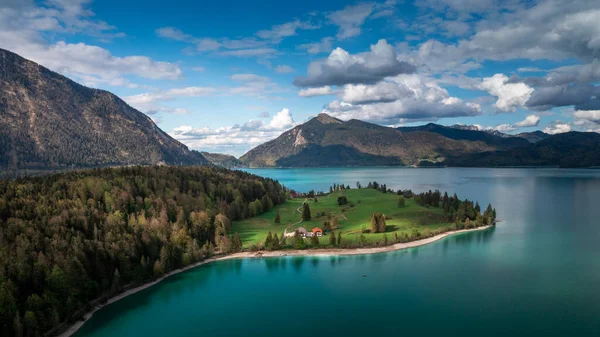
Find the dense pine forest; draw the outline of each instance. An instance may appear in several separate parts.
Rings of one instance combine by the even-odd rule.
[[[0,181],[0,336],[39,336],[67,321],[76,319],[90,307],[90,302],[113,295],[126,287],[159,277],[172,270],[203,260],[215,252],[229,252],[241,249],[241,242],[236,233],[231,233],[231,221],[243,219],[267,210],[286,200],[286,189],[276,181],[241,172],[209,167],[128,167],[116,169],[100,169],[72,172],[35,178]]]

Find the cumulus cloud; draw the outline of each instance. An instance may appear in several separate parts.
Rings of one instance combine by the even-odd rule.
[[[561,121],[557,121],[555,122],[550,124],[542,131],[544,132],[552,135],[569,132],[573,130],[570,124]]]
[[[362,4],[346,6],[344,9],[333,12],[327,15],[331,22],[339,27],[339,30],[337,34],[337,39],[344,39],[358,35],[361,33],[361,28],[368,16],[373,12],[374,6],[370,3],[364,3]]]
[[[115,28],[102,21],[95,20],[93,12],[85,8],[87,1],[55,1],[48,2],[43,6],[36,6],[28,2],[17,3],[13,5],[6,3],[0,4],[0,39],[2,47],[43,65],[53,70],[78,80],[89,86],[96,86],[102,84],[135,87],[125,76],[132,75],[143,78],[158,79],[176,79],[182,77],[182,71],[176,64],[157,61],[142,55],[118,57],[103,48],[82,43],[68,43],[60,40],[52,45],[43,39],[43,34],[82,33],[104,39],[114,38],[123,35],[115,32]]]
[[[436,120],[442,118],[479,115],[481,111],[480,105],[470,102],[465,102],[459,98],[450,96],[447,91],[439,86],[435,81],[426,79],[416,74],[414,75],[400,75],[392,78],[388,81],[372,85],[347,85],[343,87],[338,95],[339,99],[332,102],[325,106],[323,111],[345,120],[354,118],[386,124],[396,124],[410,121],[425,120]]]
[[[528,107],[538,110],[547,110],[555,107],[590,104],[596,101],[596,96],[600,94],[600,88],[591,84],[575,83],[577,84],[546,87],[537,87],[526,103]]]
[[[574,114],[576,121],[584,121],[593,123],[598,124],[600,124],[600,110],[587,110],[585,111],[576,111]]]
[[[415,67],[406,62],[398,61],[395,49],[384,40],[379,40],[377,44],[370,46],[372,51],[353,55],[340,48],[336,48],[327,59],[315,61],[309,64],[306,77],[297,77],[294,81],[294,85],[301,87],[318,87],[330,85],[359,84],[372,84],[380,81],[389,76],[393,76],[406,73],[414,73]]]
[[[536,115],[528,115],[525,119],[525,120],[518,122],[514,124],[517,128],[528,127],[533,127],[538,126],[538,125],[540,121],[540,117]]]
[[[494,105],[497,110],[504,112],[514,112],[518,107],[522,107],[529,99],[534,89],[523,83],[509,83],[509,78],[503,74],[495,74],[494,76],[485,78],[479,86],[479,88],[498,98]]]
[[[264,122],[261,120],[251,120],[241,125],[236,125],[212,129],[207,127],[195,128],[191,126],[181,126],[173,129],[168,133],[174,138],[180,141],[193,149],[200,150],[223,151],[239,155],[254,147],[277,137],[285,130],[297,125],[293,118],[289,109],[285,108],[273,115],[271,120]]]

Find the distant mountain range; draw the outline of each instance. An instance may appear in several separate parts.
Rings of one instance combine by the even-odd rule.
[[[231,155],[217,153],[201,152],[204,157],[213,164],[220,167],[229,168],[241,168],[246,166],[245,164],[235,157]]]
[[[356,120],[344,121],[332,117],[326,114],[319,115],[305,123],[285,132],[277,138],[253,149],[241,157],[240,161],[251,167],[307,167],[400,165],[423,166],[546,166],[579,167],[600,166],[600,134],[573,132],[552,136],[539,131],[514,135],[485,131],[473,126],[444,126],[431,123],[422,126],[391,128]]]
[[[88,88],[37,64],[8,51],[0,49],[0,169],[57,169],[77,167],[115,166],[136,164],[147,165],[211,165],[199,152],[190,150],[157,127],[149,117],[133,108],[116,96],[106,91]]]
[[[249,151],[238,160],[232,156],[213,153],[192,151],[156,126],[150,118],[128,105],[118,97],[106,91],[88,88],[6,50],[0,49],[0,173],[23,170],[59,170],[69,168],[135,165],[215,165],[228,168],[247,167],[310,167],[408,165],[415,166],[538,166],[584,167],[600,166],[600,134],[573,132],[551,136],[540,131],[510,135],[466,125],[443,126],[432,123],[420,126],[392,128],[357,120],[344,121],[322,114]]]

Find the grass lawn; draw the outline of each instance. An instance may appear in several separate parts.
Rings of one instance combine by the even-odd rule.
[[[371,214],[378,212],[385,214],[387,227],[386,231],[389,241],[393,240],[395,231],[400,236],[405,232],[409,237],[416,228],[422,233],[428,230],[432,232],[439,229],[447,230],[454,227],[454,224],[444,223],[442,219],[442,208],[429,208],[418,205],[413,199],[406,199],[405,207],[399,208],[397,204],[399,198],[396,194],[386,193],[367,188],[338,191],[326,196],[318,198],[318,202],[311,200],[307,201],[310,207],[312,220],[299,223],[301,219],[301,208],[305,199],[301,198],[290,200],[256,217],[233,223],[233,232],[238,232],[245,247],[263,242],[269,231],[281,237],[287,227],[289,232],[299,227],[303,227],[310,231],[315,227],[324,229],[324,222],[334,217],[338,219],[340,227],[336,232],[341,231],[344,242],[350,240],[357,241],[362,229],[370,229]],[[383,233],[365,233],[365,238],[370,242],[382,241]],[[339,207],[337,203],[338,196],[346,195],[349,204]],[[320,245],[326,247],[329,243],[329,236],[320,237]],[[279,211],[281,220],[280,224],[274,224],[275,214]]]

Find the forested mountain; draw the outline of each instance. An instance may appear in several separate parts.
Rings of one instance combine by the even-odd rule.
[[[460,155],[490,151],[507,148],[512,144],[528,144],[522,139],[513,139],[506,142],[501,138],[480,132],[484,135],[460,136],[463,131],[448,128],[448,135],[440,134],[429,130],[409,129],[405,130],[386,127],[357,120],[344,122],[324,114],[321,114],[311,120],[284,133],[276,139],[256,147],[239,159],[251,167],[288,166],[292,167],[321,166],[343,166],[352,165],[361,166],[384,165],[417,165],[423,162],[443,162],[448,155]]]
[[[231,155],[217,153],[201,152],[204,157],[213,164],[220,167],[229,168],[240,168],[246,166],[240,160]]]
[[[0,49],[0,170],[15,169],[59,169],[69,167],[87,167],[137,164],[142,165],[164,164],[175,165],[205,165],[209,162],[199,153],[190,150],[158,128],[149,117],[131,107],[116,96],[106,91],[88,88],[74,82],[37,64],[8,51]]]
[[[506,149],[525,145],[528,143],[520,138],[514,137],[507,135],[502,136],[484,131],[482,131],[463,126],[453,126],[449,127],[431,123],[425,125],[413,127],[399,127],[398,130],[402,132],[414,132],[418,131],[435,133],[451,139],[473,141],[480,141],[497,149]]]
[[[89,308],[92,300],[113,295],[126,286],[150,280],[170,271],[206,258],[216,250],[226,252],[241,249],[240,237],[231,231],[231,221],[246,218],[261,213],[286,200],[286,191],[278,182],[246,173],[211,167],[136,167],[75,171],[41,177],[0,181],[0,336],[38,336],[65,321],[76,319]]]
[[[551,135],[538,130],[538,131],[520,133],[515,136],[518,137],[525,139],[531,143],[535,143],[548,138],[552,136]]]
[[[464,156],[458,156],[447,159],[446,163],[451,166],[499,167],[506,166],[555,166],[567,168],[572,167],[600,167],[600,134],[592,132],[570,132],[546,137],[545,139],[524,146],[502,151],[496,151]]]

